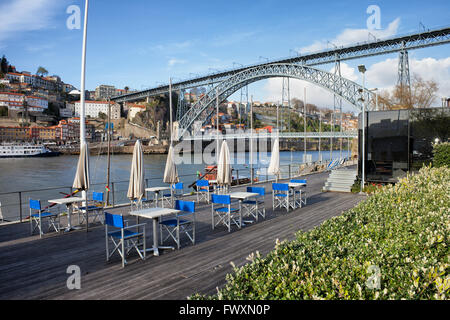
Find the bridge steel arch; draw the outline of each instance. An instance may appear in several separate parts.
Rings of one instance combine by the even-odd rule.
[[[195,120],[201,119],[203,124],[207,122],[215,111],[217,93],[218,95],[220,104],[231,95],[243,87],[251,83],[269,78],[278,77],[287,77],[306,81],[319,86],[330,92],[335,94],[348,102],[360,112],[364,102],[370,101],[374,98],[374,94],[370,91],[358,84],[345,78],[339,76],[322,70],[303,65],[284,63],[276,63],[274,64],[262,65],[247,69],[231,76],[219,83],[196,102],[184,115],[179,121],[178,128],[178,140],[182,139],[185,134],[192,133],[192,127]],[[367,111],[369,107],[367,104]]]

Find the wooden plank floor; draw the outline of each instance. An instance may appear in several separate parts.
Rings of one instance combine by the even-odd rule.
[[[122,269],[118,254],[107,263],[105,259],[105,242],[104,227],[100,225],[94,227],[87,233],[81,230],[63,234],[48,234],[41,239],[37,236],[29,236],[29,223],[0,226],[0,299],[185,299],[193,293],[212,294],[216,292],[216,288],[225,285],[225,274],[232,272],[231,261],[238,266],[245,264],[250,253],[257,251],[264,255],[273,249],[277,238],[281,240],[293,239],[296,231],[301,230],[306,231],[319,225],[324,221],[351,208],[365,197],[359,195],[340,193],[322,193],[321,189],[328,175],[326,172],[307,176],[308,182],[308,205],[288,213],[284,210],[272,211],[271,194],[266,194],[266,219],[249,225],[239,231],[235,226],[230,234],[222,227],[212,230],[211,225],[210,206],[205,204],[198,206],[197,243],[193,246],[185,242],[180,250],[163,250],[157,258],[150,254],[145,261],[140,260],[136,254],[132,254],[126,267]],[[69,290],[65,284],[69,276],[66,272],[69,265],[78,265],[81,270],[81,290]],[[151,227],[153,222],[148,221],[148,247],[152,242]],[[116,208],[110,212],[127,212],[127,208]],[[265,184],[266,192],[271,191],[270,184]],[[245,189],[241,187],[234,190]]]

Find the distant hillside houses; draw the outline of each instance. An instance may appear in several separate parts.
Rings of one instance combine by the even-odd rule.
[[[98,118],[101,113],[107,116],[108,110],[108,104],[110,104],[111,112],[111,119],[120,119],[121,113],[120,105],[116,103],[112,102],[104,101],[85,101],[85,115],[94,118]],[[81,101],[75,102],[74,114],[77,118],[80,116],[81,106]]]
[[[17,111],[21,111],[25,109],[25,106],[30,111],[42,112],[43,110],[48,109],[48,100],[41,97],[35,96],[26,96],[25,94],[8,92],[0,92],[0,106],[4,106],[11,110]]]

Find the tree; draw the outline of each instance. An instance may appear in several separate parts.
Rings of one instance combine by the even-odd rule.
[[[36,72],[36,75],[43,76],[47,75],[48,73],[48,72],[44,67],[40,66],[39,67]]]
[[[6,55],[3,55],[0,61],[0,73],[4,74],[8,72],[9,63],[5,56]]]
[[[378,97],[378,102],[380,109],[384,110],[407,109],[430,108],[436,99],[437,98],[438,84],[433,80],[427,81],[423,80],[420,76],[414,75],[411,86],[411,88],[409,88],[398,85],[391,92],[387,91],[382,91]]]

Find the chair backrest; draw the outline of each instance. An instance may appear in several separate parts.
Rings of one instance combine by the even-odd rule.
[[[173,185],[172,186],[173,189],[176,190],[182,190],[183,188],[183,184],[184,183],[181,182],[177,183]]]
[[[290,181],[290,182],[295,183],[305,183],[306,185],[307,181],[308,180],[302,179],[293,179],[291,180]]]
[[[104,196],[103,192],[93,192],[93,200],[96,201],[103,202]]]
[[[212,194],[211,197],[212,203],[219,204],[227,204],[227,205],[231,204],[231,197],[228,195],[222,195]]]
[[[186,212],[194,213],[195,211],[195,203],[194,201],[190,201],[176,200],[175,203],[175,208],[176,210],[180,210]]]
[[[123,217],[122,215],[115,214],[111,214],[107,212],[105,212],[105,224],[111,226],[118,228],[124,228],[124,224]]]
[[[328,169],[334,166],[336,160],[331,160],[327,167],[327,169]]]
[[[263,187],[247,187],[247,192],[256,193],[257,193],[262,196],[266,195],[265,194],[265,188]]]
[[[40,212],[41,208],[40,200],[34,200],[30,199],[29,205],[30,209],[39,210]]]
[[[272,189],[276,191],[289,191],[289,186],[288,184],[280,183],[272,183]]]
[[[196,181],[196,186],[201,187],[205,187],[209,186],[209,181],[207,180],[200,180]]]

